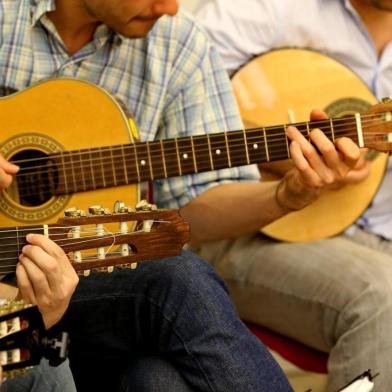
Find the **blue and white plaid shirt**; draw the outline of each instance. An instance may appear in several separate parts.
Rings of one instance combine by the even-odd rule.
[[[210,44],[206,36],[188,16],[181,12],[175,17],[162,17],[145,39],[127,39],[111,31],[103,24],[97,29],[93,41],[71,57],[46,13],[55,9],[55,0],[0,0],[0,95],[4,95],[9,91],[23,89],[35,82],[52,77],[65,76],[87,80],[102,87],[122,102],[133,115],[138,125],[140,137],[143,141],[241,129],[242,125],[231,91],[230,83],[215,50]],[[213,185],[234,180],[259,180],[257,167],[249,166],[174,178],[154,182],[154,191],[156,202],[163,207],[179,208]]]

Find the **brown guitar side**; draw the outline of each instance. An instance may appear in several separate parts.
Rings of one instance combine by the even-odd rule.
[[[283,49],[269,52],[254,59],[239,70],[232,78],[232,83],[244,123],[248,125],[264,126],[308,120],[311,109],[320,107],[333,117],[364,110],[372,104],[376,103],[376,99],[362,80],[350,70],[338,62],[317,52],[300,49]],[[300,211],[292,213],[263,228],[261,232],[273,238],[290,242],[304,242],[318,240],[339,234],[357,220],[373,199],[381,183],[388,160],[388,154],[380,154],[372,161],[370,177],[358,184],[347,186],[337,191],[326,192],[317,201]]]

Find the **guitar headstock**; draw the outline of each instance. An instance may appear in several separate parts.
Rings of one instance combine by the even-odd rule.
[[[180,216],[178,210],[159,209],[143,200],[137,205],[135,210],[128,207],[120,202],[116,202],[113,212],[99,206],[91,206],[88,213],[74,209],[66,210],[66,216],[58,221],[56,225],[48,225],[48,231],[49,237],[62,247],[67,254],[76,271],[80,271],[87,275],[91,269],[111,272],[114,266],[129,267],[133,268],[137,262],[179,255],[184,245],[189,239],[189,226]]]
[[[22,374],[28,368],[38,364],[43,356],[47,357],[56,364],[60,363],[66,358],[68,349],[68,334],[63,334],[60,340],[47,338],[45,329],[41,314],[36,306],[27,304],[23,301],[9,300],[2,300],[0,303],[0,363],[3,369],[3,380]]]
[[[380,103],[373,106],[366,112],[361,115],[362,130],[365,147],[382,152],[392,152],[392,98],[388,97],[389,98],[383,98]]]

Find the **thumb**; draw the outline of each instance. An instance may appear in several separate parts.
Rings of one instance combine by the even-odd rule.
[[[6,160],[4,157],[0,156],[0,168],[2,168],[6,173],[11,174],[16,174],[19,170],[19,166],[16,165]]]

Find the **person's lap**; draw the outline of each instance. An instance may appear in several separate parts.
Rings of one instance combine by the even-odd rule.
[[[207,263],[185,251],[181,257],[143,263],[135,270],[118,270],[110,274],[94,274],[90,277],[81,279],[64,321],[71,336],[71,347],[70,354],[71,366],[79,391],[90,390],[93,386],[98,391],[110,387],[119,388],[118,383],[129,362],[146,355],[160,356],[169,360],[192,387],[198,390],[218,391],[222,390],[289,391],[289,387],[280,369],[267,351],[249,332],[240,320],[229,299],[225,286]]]
[[[392,365],[392,338],[389,338],[389,327],[392,322],[392,256],[384,250],[388,244],[357,232],[357,242],[346,236],[340,236],[316,243],[302,244],[288,244],[270,240],[260,235],[242,238],[235,241],[224,241],[203,246],[199,253],[204,258],[211,261],[215,268],[228,284],[231,295],[243,319],[263,325],[313,347],[330,353],[329,370],[332,375],[332,384],[335,389],[366,369],[371,368],[384,374],[378,384],[388,382],[388,370]],[[373,249],[382,246],[383,252]]]

